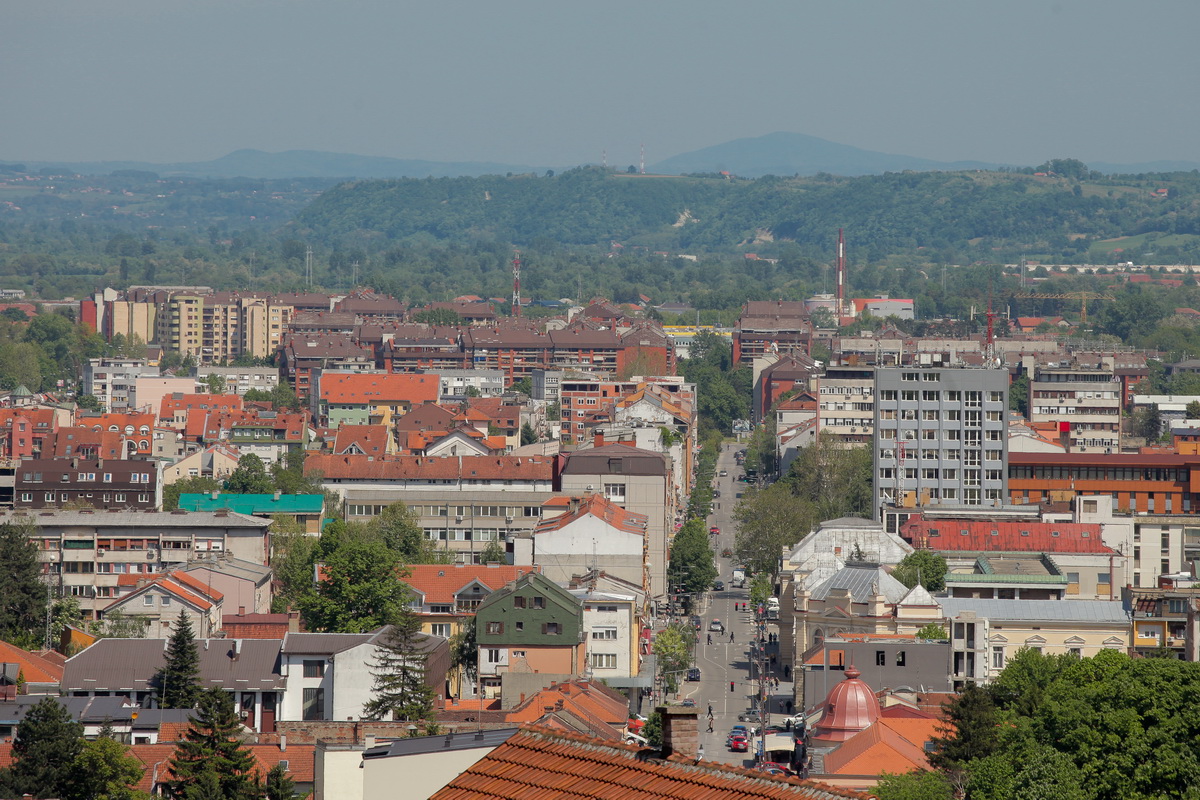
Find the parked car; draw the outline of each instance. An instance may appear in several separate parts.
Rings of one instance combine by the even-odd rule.
[[[727,470],[722,469],[719,473],[719,477],[726,477],[728,474]]]
[[[710,622],[708,630],[711,632],[718,632],[723,633],[725,632],[725,628],[722,622],[717,618],[715,618]]]
[[[715,535],[720,534],[720,528],[714,525],[709,528],[709,533]]]
[[[702,620],[699,616],[692,615],[691,622],[693,626],[697,631],[701,630],[703,625]]]
[[[748,739],[741,737],[734,737],[729,744],[729,749],[734,752],[747,752],[749,748]]]
[[[738,714],[737,718],[739,722],[758,722],[760,719],[760,713],[758,709],[754,708],[749,708]]]
[[[694,667],[687,670],[686,676],[686,680],[690,682],[701,681],[701,672],[699,668]]]

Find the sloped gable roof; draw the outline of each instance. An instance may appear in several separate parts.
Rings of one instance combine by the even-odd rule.
[[[876,564],[868,566],[853,564],[844,567],[813,589],[811,595],[814,600],[825,600],[833,591],[844,590],[848,591],[853,601],[862,602],[868,600],[878,591],[891,603],[899,603],[908,593],[909,589]]]
[[[654,751],[549,728],[530,726],[517,732],[433,795],[430,800],[526,800],[531,797],[598,800],[627,800],[633,796],[641,800],[739,800],[801,798],[832,800],[836,798],[866,798],[861,794],[794,778],[779,778],[712,761],[697,761],[676,756],[663,759]]]
[[[20,673],[26,682],[33,683],[57,683],[61,680],[63,670],[62,666],[34,653],[27,651],[7,642],[0,641],[0,663],[16,663],[19,667]]]
[[[539,566],[518,566],[502,564],[485,565],[463,564],[443,565],[429,564],[407,566],[408,574],[400,580],[422,596],[426,604],[454,604],[456,594],[473,583],[477,582],[493,592],[529,572],[541,571]]]

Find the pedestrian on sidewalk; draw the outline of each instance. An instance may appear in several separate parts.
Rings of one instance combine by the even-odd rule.
[[[714,733],[713,720],[710,716],[708,721],[708,725],[707,730],[708,733]]]

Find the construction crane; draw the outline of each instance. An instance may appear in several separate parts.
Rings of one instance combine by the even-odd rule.
[[[1081,326],[1087,324],[1087,300],[1112,300],[1116,299],[1111,295],[1096,292],[1084,291],[1077,292],[1055,293],[1031,293],[1015,294],[1013,299],[1052,299],[1079,300],[1081,304],[1080,317]]]

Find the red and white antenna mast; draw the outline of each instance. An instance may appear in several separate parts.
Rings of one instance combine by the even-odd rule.
[[[845,245],[843,229],[839,228],[836,261],[836,309],[837,323],[839,327],[845,314]]]
[[[989,292],[988,306],[986,314],[986,337],[985,356],[988,368],[996,367],[996,354],[994,328],[994,320],[997,315],[993,312],[991,298]]]
[[[521,317],[520,275],[521,263],[519,250],[516,250],[514,258],[512,262],[513,282],[512,308],[514,317]]]

